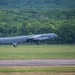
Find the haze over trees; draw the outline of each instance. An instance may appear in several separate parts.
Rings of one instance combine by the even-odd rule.
[[[68,44],[75,43],[75,0],[0,0],[0,37],[14,36],[23,35],[35,34],[46,33],[55,33],[59,35],[58,39],[56,39],[54,43],[66,43]]]

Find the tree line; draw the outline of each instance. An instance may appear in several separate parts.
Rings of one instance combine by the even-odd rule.
[[[55,9],[39,10],[33,9],[23,10],[25,9],[21,10],[8,10],[4,9],[6,10],[1,9],[0,12],[0,37],[16,36],[23,35],[39,34],[44,33],[56,33],[59,37],[53,42],[55,43],[66,44],[70,44],[75,43],[75,9],[65,9],[67,10],[63,9],[62,10],[60,9]]]

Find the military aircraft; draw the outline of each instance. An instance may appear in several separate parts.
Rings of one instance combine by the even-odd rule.
[[[58,37],[59,36],[54,33],[47,33],[45,34],[41,34],[31,35],[21,36],[9,37],[4,37],[0,38],[0,44],[13,44],[14,47],[16,47],[18,43],[22,43],[30,41],[33,41],[37,43],[38,45],[39,43],[39,41],[50,39],[54,39]]]

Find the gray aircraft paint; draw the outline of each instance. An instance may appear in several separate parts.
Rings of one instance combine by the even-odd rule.
[[[41,34],[31,35],[21,36],[9,37],[4,37],[0,38],[0,44],[13,44],[14,48],[18,43],[23,43],[29,41],[27,40],[38,41],[50,39],[54,39],[58,37],[59,36],[54,33],[48,33],[46,34]]]

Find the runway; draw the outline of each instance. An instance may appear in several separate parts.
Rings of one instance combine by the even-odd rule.
[[[20,67],[25,66],[75,66],[75,59],[37,59],[35,60],[0,60],[0,67],[11,67],[16,66]]]

